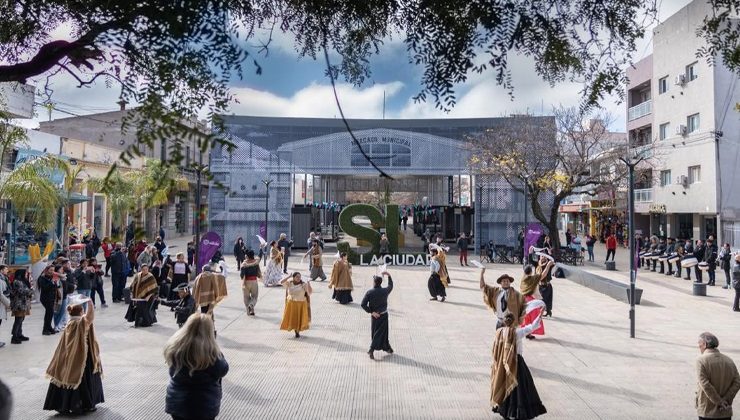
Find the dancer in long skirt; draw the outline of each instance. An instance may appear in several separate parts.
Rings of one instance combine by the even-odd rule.
[[[379,276],[373,276],[374,287],[366,292],[366,294],[361,303],[361,306],[366,312],[371,314],[371,344],[368,352],[370,359],[374,359],[374,351],[384,351],[392,355],[393,350],[389,342],[389,322],[387,308],[387,303],[388,295],[393,291],[393,282],[389,273],[386,271]],[[381,287],[383,279],[382,275],[388,277],[388,287],[385,288]]]
[[[283,260],[283,253],[278,249],[276,241],[271,241],[269,247],[270,257],[267,264],[263,278],[264,286],[279,286],[283,276],[282,270]]]
[[[314,240],[312,247],[306,254],[310,259],[310,280],[313,281],[319,278],[323,281],[325,281],[327,277],[323,270],[323,266],[322,251],[321,244],[319,240]]]
[[[62,333],[55,352],[45,374],[50,382],[43,408],[45,410],[53,410],[63,414],[80,414],[96,410],[96,404],[104,402],[104,398],[101,378],[102,368],[98,343],[96,339],[93,323],[94,319],[94,305],[87,304],[86,312],[82,305],[90,299],[76,294],[78,298],[72,299],[67,308],[70,319]]]
[[[524,275],[521,281],[521,293],[527,303],[537,299],[541,300],[542,298],[538,286],[543,275],[534,274],[534,269],[532,265],[528,264],[524,268]],[[534,323],[535,320],[541,317],[543,310],[542,308],[538,308],[526,314],[520,326],[522,327]],[[535,339],[534,335],[545,335],[544,323],[542,320],[539,327],[525,337],[529,339]]]
[[[142,263],[140,269],[142,270],[136,274],[130,288],[131,292],[132,301],[129,306],[125,317],[128,322],[134,322],[134,327],[148,327],[157,322],[156,313],[156,307],[158,303],[158,299],[159,291],[156,279],[153,274],[149,272],[149,267],[146,263]]]
[[[310,296],[312,293],[310,282],[303,282],[300,273],[294,272],[293,274],[284,278],[280,283],[285,289],[285,307],[280,329],[287,331],[294,331],[296,338],[300,337],[300,332],[309,329],[311,316],[310,311]]]
[[[432,247],[431,251],[430,268],[430,275],[427,286],[431,297],[430,300],[444,302],[446,299],[446,284],[441,279],[441,264],[439,258],[439,253],[441,249],[437,247]]]
[[[552,317],[553,295],[553,288],[551,283],[552,277],[552,270],[555,265],[555,261],[543,256],[541,256],[535,273],[540,277],[539,282],[539,290],[543,300],[546,305],[546,312],[543,316]]]
[[[328,287],[335,289],[331,298],[342,304],[346,304],[352,302],[353,300],[351,293],[353,289],[352,274],[352,266],[347,260],[347,254],[343,252],[340,255],[340,259],[334,263],[329,284]]]
[[[523,343],[521,339],[539,327],[541,316],[534,323],[522,328],[517,328],[514,315],[507,311],[503,319],[504,326],[496,331],[493,347],[493,361],[491,375],[491,394],[490,401],[493,411],[499,413],[504,419],[521,420],[532,419],[547,412],[539,396],[530,372],[522,356]]]

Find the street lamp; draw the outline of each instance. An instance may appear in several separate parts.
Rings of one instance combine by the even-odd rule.
[[[274,181],[268,178],[262,179],[262,183],[266,186],[265,212],[265,231],[264,233],[266,242],[268,239],[268,225],[269,203],[269,186]],[[265,256],[264,263],[266,266],[267,256],[267,252],[263,251],[263,255]]]
[[[523,236],[524,234],[523,242],[526,247],[526,241],[528,226],[528,211],[527,207],[528,201],[528,176],[525,175],[524,178],[524,221]],[[528,258],[525,258],[525,251],[526,250],[522,249],[522,262],[523,266],[526,266]]]
[[[628,231],[630,246],[630,292],[629,296],[630,306],[629,314],[630,324],[630,337],[635,339],[635,302],[636,280],[636,267],[635,260],[636,256],[634,232],[634,168],[645,158],[636,156],[632,158],[620,158],[627,166],[629,171],[628,182],[628,217],[629,233]]]
[[[201,194],[202,172],[208,170],[208,165],[202,165],[202,161],[199,165],[195,165],[196,177],[196,192],[195,203],[196,213],[195,238],[194,249],[195,253],[194,257],[195,269],[195,274],[197,275],[201,272],[201,267],[199,263],[199,259],[201,228]]]

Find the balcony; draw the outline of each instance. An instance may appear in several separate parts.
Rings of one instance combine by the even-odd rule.
[[[650,114],[652,110],[652,103],[651,99],[641,103],[628,109],[628,121],[632,121],[642,117]]]
[[[638,189],[634,190],[634,202],[637,203],[649,203],[653,201],[652,198],[652,188],[648,188],[646,189]]]

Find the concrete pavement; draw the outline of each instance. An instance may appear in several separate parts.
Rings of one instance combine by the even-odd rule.
[[[427,301],[425,268],[390,268],[397,286],[390,298],[391,343],[397,353],[389,356],[378,352],[376,362],[368,359],[370,319],[358,305],[376,270],[372,267],[354,267],[355,303],[344,307],[333,302],[325,282],[314,283],[312,328],[299,339],[279,329],[285,295],[281,289],[261,287],[256,317],[246,317],[235,269],[228,280],[230,296],[215,310],[218,340],[231,368],[223,383],[224,394],[220,419],[320,419],[436,418],[445,419],[495,419],[488,406],[491,347],[495,324],[493,314],[485,308],[478,286],[478,270],[461,267],[450,257],[451,286],[447,303]],[[645,292],[637,313],[637,339],[629,339],[628,306],[563,279],[554,279],[554,318],[545,320],[546,336],[525,344],[524,354],[548,413],[543,419],[695,419],[693,404],[695,385],[694,364],[698,334],[709,329],[720,338],[720,349],[740,363],[740,314],[731,312],[729,292],[711,287],[706,298],[691,297],[689,281],[646,274],[638,279]],[[162,356],[163,345],[177,327],[167,308],[158,311],[159,323],[150,328],[134,329],[124,321],[125,306],[118,304],[98,311],[96,323],[104,372],[105,403],[85,419],[166,419],[164,401],[168,375]],[[58,336],[41,336],[42,307],[36,305],[23,327],[31,342],[0,349],[0,377],[12,388],[15,400],[13,419],[45,419],[55,414],[41,410],[48,383],[43,375],[58,340]],[[519,279],[520,266],[491,264],[485,276],[490,284],[504,271]],[[306,272],[308,267],[293,256],[289,269]],[[619,272],[607,272],[623,282],[628,272],[618,263]],[[3,322],[0,334],[9,343],[10,326]],[[110,280],[106,277],[106,292],[109,296]]]

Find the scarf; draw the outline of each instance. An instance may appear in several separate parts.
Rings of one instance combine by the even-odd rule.
[[[152,273],[148,273],[142,277],[141,273],[137,273],[134,278],[134,279],[130,288],[132,298],[139,299],[147,299],[151,296],[157,293],[158,286],[155,278]]]
[[[334,263],[331,275],[330,282],[328,286],[330,288],[335,288],[335,290],[353,290],[353,285],[351,277],[351,265],[340,260]]]
[[[283,253],[280,251],[272,247],[271,252],[271,260],[272,258],[274,264],[279,266],[282,265],[283,261]]]
[[[311,259],[312,257],[312,266],[315,267],[322,267],[323,264],[322,259],[322,254],[320,249],[318,248],[317,248],[312,251]]]
[[[492,354],[493,361],[491,375],[491,393],[490,402],[492,407],[500,405],[517,386],[517,362],[516,339],[516,330],[512,327],[503,327],[496,331],[493,347]]]
[[[507,310],[516,316],[514,325],[521,325],[523,319],[525,314],[526,304],[524,297],[512,287],[510,287],[507,294]],[[500,303],[498,299],[498,293],[504,289],[486,285],[483,290],[484,302],[495,314]]]
[[[46,377],[56,386],[67,389],[78,389],[84,373],[89,350],[92,359],[93,373],[102,373],[102,367],[99,352],[99,346],[95,336],[95,331],[91,322],[84,317],[73,317],[66,326],[59,340],[56,350],[46,371]]]
[[[195,298],[197,306],[215,305],[219,303],[227,296],[227,292],[225,278],[223,275],[210,272],[202,272],[196,279],[193,294]]]

